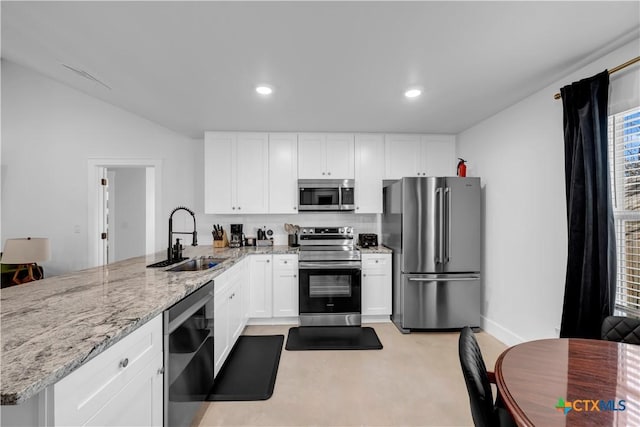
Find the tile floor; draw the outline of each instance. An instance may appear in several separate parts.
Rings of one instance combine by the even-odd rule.
[[[401,334],[392,323],[365,325],[374,327],[384,347],[382,350],[357,351],[288,351],[283,349],[273,396],[269,400],[250,402],[214,402],[204,405],[193,426],[472,426],[468,397],[458,359],[458,332],[450,332]],[[506,346],[483,331],[476,333],[488,369],[492,371],[496,359]],[[244,331],[245,335],[282,334],[286,338],[289,326],[250,326]]]

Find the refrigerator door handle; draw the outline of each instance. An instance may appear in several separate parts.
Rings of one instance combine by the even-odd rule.
[[[437,254],[435,258],[435,263],[437,264],[443,262],[444,242],[443,230],[444,228],[444,218],[443,211],[444,207],[443,196],[442,188],[438,187],[435,191],[438,202],[438,230],[437,234],[438,238],[437,249]]]
[[[463,277],[419,277],[421,278],[413,277],[407,279],[410,281],[423,282],[427,281],[434,282],[440,282],[463,281],[476,281],[480,279],[480,276],[467,276]]]
[[[446,202],[445,204],[446,208],[446,213],[445,217],[446,225],[446,238],[444,246],[445,250],[443,263],[448,263],[449,259],[451,236],[451,190],[448,186],[444,191],[444,195]]]

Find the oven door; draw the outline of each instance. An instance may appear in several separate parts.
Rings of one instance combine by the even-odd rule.
[[[361,270],[359,263],[345,262],[299,262],[299,309],[301,316],[307,314],[361,313]]]

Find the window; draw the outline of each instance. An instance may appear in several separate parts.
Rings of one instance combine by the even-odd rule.
[[[640,314],[640,107],[609,116],[608,129],[609,155],[617,251],[616,307],[619,309]]]

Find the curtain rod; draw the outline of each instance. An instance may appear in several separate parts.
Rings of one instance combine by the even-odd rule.
[[[638,56],[620,65],[609,70],[608,71],[609,75],[610,75],[627,67],[635,63],[640,61],[640,56]],[[553,97],[557,100],[562,98],[561,93],[556,93]]]

